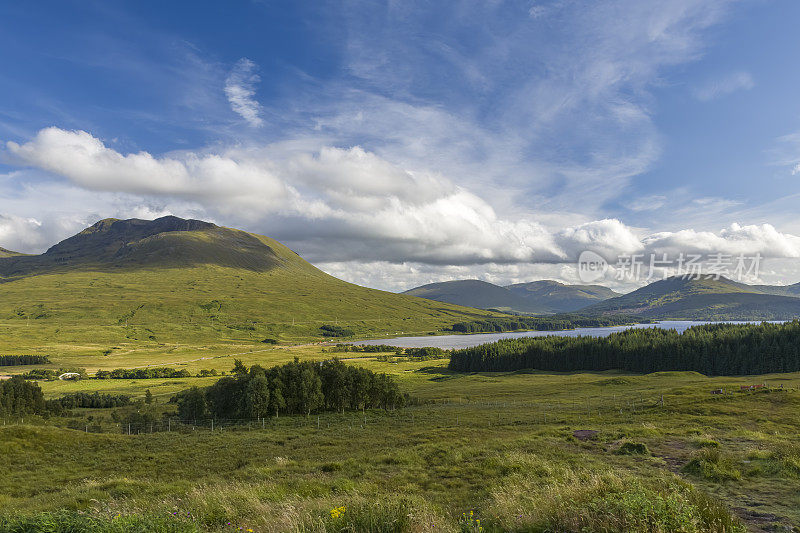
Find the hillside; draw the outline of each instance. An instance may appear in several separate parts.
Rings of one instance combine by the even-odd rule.
[[[524,313],[545,314],[572,312],[597,302],[620,295],[606,287],[595,285],[567,285],[554,281],[546,280],[523,283],[503,287],[479,280],[456,280],[447,282],[433,283],[408,290],[404,294],[478,308],[507,310]]]
[[[786,286],[758,285],[752,287],[762,293],[784,296],[789,296],[800,297],[800,283]]]
[[[620,296],[620,294],[604,286],[598,285],[569,285],[550,280],[542,280],[533,282],[510,285],[505,288],[517,295],[536,302],[550,312],[559,313],[576,311],[594,303]]]
[[[451,281],[428,284],[405,291],[403,294],[444,302],[476,308],[512,310],[520,312],[541,312],[542,308],[535,303],[515,294],[503,287],[479,280],[456,280]]]
[[[790,288],[778,287],[751,286],[722,278],[717,280],[712,277],[693,278],[681,277],[674,277],[658,281],[625,295],[592,305],[583,311],[589,313],[617,313],[634,314],[653,319],[730,320],[781,320],[800,317],[800,298],[784,295],[767,293],[768,289],[777,292]]]
[[[460,321],[486,316],[491,313],[357,286],[325,274],[273,239],[204,222],[166,217],[154,221],[106,219],[54,246],[39,256],[0,257],[0,325],[4,332],[4,348],[79,345],[109,349],[132,343],[250,343],[269,339],[286,340],[321,337],[320,325],[329,324],[348,328],[361,335],[432,332]]]
[[[0,248],[0,258],[16,256],[24,255],[17,252],[14,252],[1,247]]]

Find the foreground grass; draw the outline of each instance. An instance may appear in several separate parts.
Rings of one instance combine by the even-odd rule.
[[[642,376],[613,373],[556,374],[531,372],[463,375],[447,372],[444,361],[391,363],[361,357],[350,362],[397,375],[403,389],[430,404],[401,410],[275,418],[264,424],[224,425],[222,430],[199,429],[127,436],[109,422],[103,427],[116,433],[95,434],[44,425],[10,425],[0,428],[0,454],[4,461],[4,475],[0,477],[0,514],[7,517],[0,531],[60,531],[35,524],[43,520],[94,520],[114,531],[147,531],[146,520],[166,520],[177,531],[247,530],[262,531],[479,531],[682,531],[721,531],[800,526],[800,450],[794,440],[800,419],[800,374],[710,379],[695,373],[660,373]],[[60,394],[64,387],[94,387],[140,395],[146,388],[166,394],[157,408],[170,409],[164,402],[168,392],[200,380],[93,381],[43,384],[49,396]],[[765,382],[773,386],[770,391],[712,396],[709,390]],[[597,430],[594,439],[576,440],[574,430]],[[324,357],[319,348],[300,348],[304,357]],[[110,413],[92,410],[95,421]]]

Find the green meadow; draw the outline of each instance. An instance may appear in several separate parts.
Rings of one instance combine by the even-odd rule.
[[[174,425],[169,430],[129,435],[111,419],[111,409],[76,409],[74,417],[6,422],[0,430],[0,445],[6,473],[0,480],[0,531],[58,531],[62,530],[135,531],[728,531],[789,530],[800,527],[800,447],[796,438],[800,414],[800,374],[710,378],[694,373],[665,372],[653,374],[528,372],[457,374],[446,370],[447,360],[410,361],[387,354],[344,354],[345,362],[394,375],[402,388],[420,404],[396,410],[281,417],[249,422],[217,421],[215,428]],[[153,405],[136,404],[122,409],[175,410],[168,397],[192,385],[209,385],[219,378],[56,381],[39,383],[49,398],[77,390],[127,394],[140,401],[148,388],[156,399]],[[319,346],[298,346],[242,355],[243,361],[271,366],[294,358],[323,359],[332,355]],[[224,357],[192,363],[192,368],[231,370],[232,359]],[[767,383],[767,389],[740,393],[740,385]],[[721,387],[726,394],[710,394]]]

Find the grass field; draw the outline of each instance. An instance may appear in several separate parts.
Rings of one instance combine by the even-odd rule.
[[[314,415],[235,424],[218,421],[214,431],[201,427],[128,436],[110,421],[108,410],[85,410],[110,433],[86,433],[32,420],[0,428],[0,448],[6,471],[0,479],[0,514],[10,517],[0,531],[40,524],[95,520],[100,526],[131,532],[149,522],[155,530],[358,531],[597,531],[724,531],[800,528],[800,447],[796,440],[800,411],[800,373],[740,378],[709,378],[693,373],[622,374],[618,373],[559,374],[535,372],[460,375],[446,371],[446,360],[385,362],[372,356],[348,358],[348,362],[396,375],[403,390],[428,403],[395,411]],[[50,398],[72,390],[96,390],[142,396],[149,387],[161,410],[170,394],[192,385],[211,384],[215,377],[168,380],[97,380],[41,383]],[[318,345],[270,350],[241,357],[250,363],[275,364],[294,357],[320,359],[328,356]],[[768,383],[768,390],[739,393],[740,384]],[[597,430],[595,437],[582,441],[573,435],[576,430]],[[231,369],[230,358],[212,360],[219,370]],[[709,392],[719,387],[733,392],[716,397]]]

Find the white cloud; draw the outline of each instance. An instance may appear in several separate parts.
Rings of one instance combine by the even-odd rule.
[[[694,97],[701,101],[708,101],[742,90],[751,90],[755,85],[754,81],[750,73],[744,71],[740,71],[729,74],[721,79],[708,82],[696,88],[693,92]]]
[[[260,80],[260,76],[256,74],[257,64],[246,58],[242,58],[235,65],[226,79],[224,90],[232,109],[254,127],[259,127],[263,125],[263,121],[260,116],[261,106],[255,98],[256,91],[255,86]]]
[[[8,152],[18,164],[32,166],[69,179],[70,186],[120,197],[115,209],[120,212],[155,216],[169,212],[222,221],[226,225],[240,226],[284,240],[314,262],[333,264],[355,261],[422,264],[450,268],[481,265],[572,264],[583,250],[591,249],[612,260],[620,254],[679,252],[759,253],[768,257],[800,257],[800,238],[767,225],[733,225],[717,233],[691,230],[652,233],[628,226],[616,219],[602,219],[558,227],[514,214],[499,213],[490,203],[441,174],[404,168],[359,147],[345,148],[281,143],[255,148],[234,148],[212,152],[181,152],[158,157],[145,152],[121,154],[87,132],[46,128],[25,144],[7,143]],[[20,181],[23,171],[8,179]],[[29,246],[37,246],[36,239],[28,238]]]
[[[770,224],[743,226],[735,223],[718,232],[698,231],[688,229],[675,232],[659,232],[646,237],[643,241],[648,250],[657,253],[668,253],[674,256],[680,253],[700,253],[705,254],[716,253],[753,255],[759,253],[765,257],[778,258],[793,258],[800,257],[800,237],[780,232]]]
[[[254,162],[240,161],[215,154],[201,154],[190,152],[157,158],[146,152],[133,153],[124,155],[108,147],[99,139],[84,131],[69,131],[51,127],[39,131],[33,140],[23,144],[8,141],[7,149],[19,162],[67,177],[77,185],[93,190],[123,192],[137,194],[168,195],[199,201],[217,198],[223,205],[227,204],[254,209],[280,205],[289,199],[291,191],[265,167]]]
[[[41,244],[46,237],[41,230],[42,224],[40,221],[34,218],[25,218],[13,215],[8,215],[0,214],[0,247],[13,251],[17,251],[26,249],[33,244]]]

